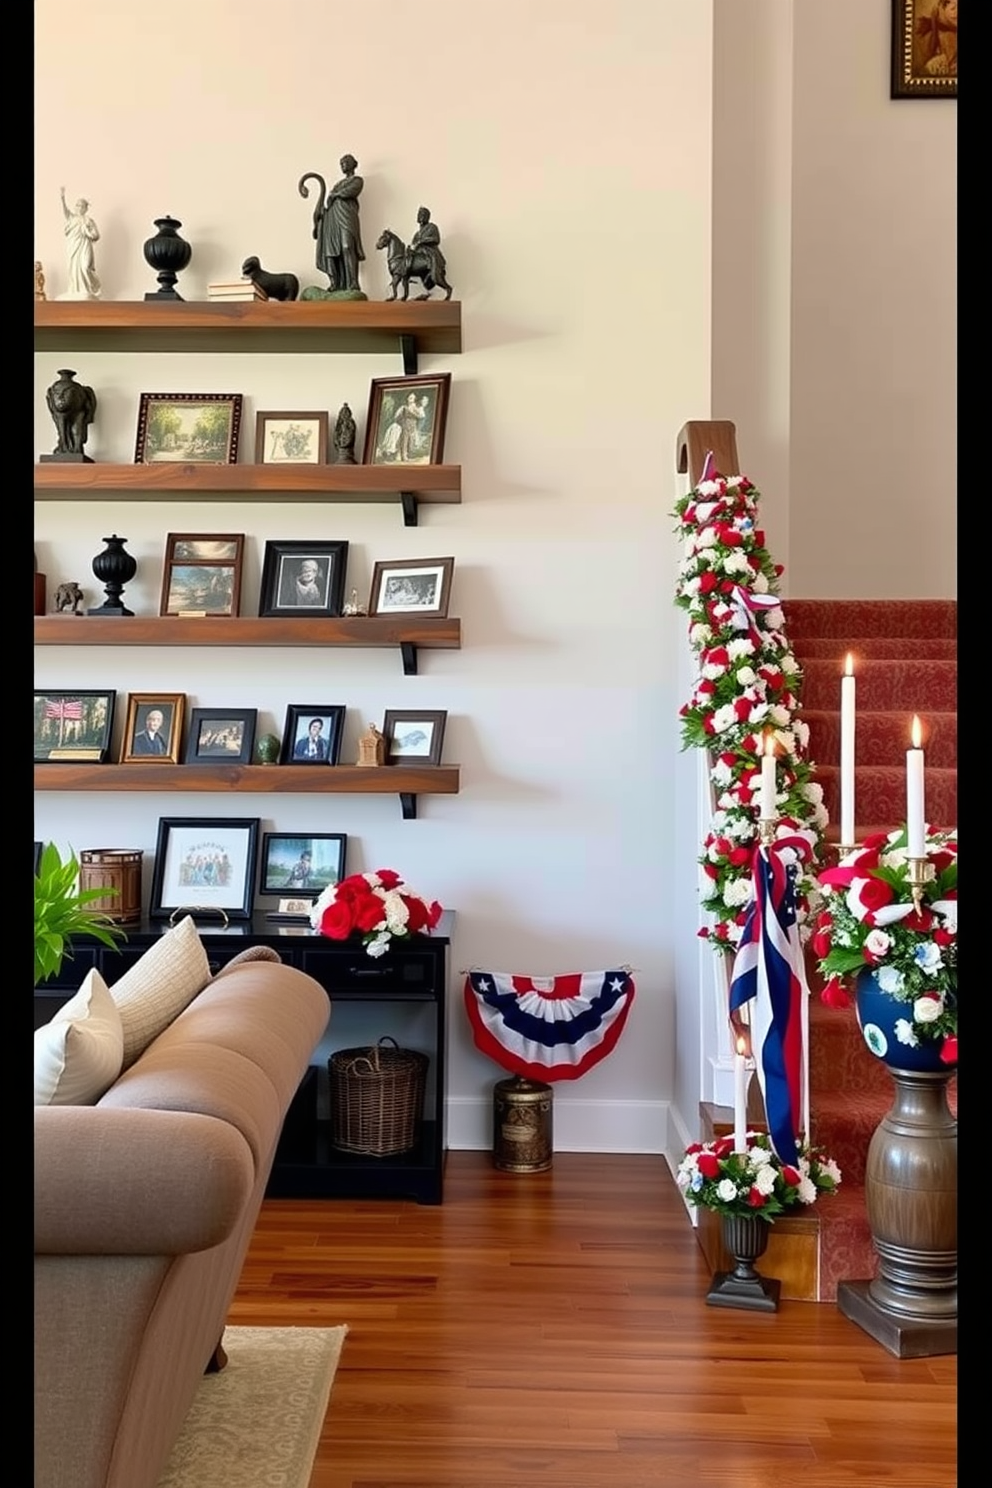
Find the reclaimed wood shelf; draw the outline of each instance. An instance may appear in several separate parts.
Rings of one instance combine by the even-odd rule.
[[[34,772],[35,791],[235,793],[364,794],[398,794],[404,819],[416,819],[418,795],[459,793],[459,767],[449,766],[261,765],[143,763],[127,764],[58,762],[35,763]]]
[[[34,308],[34,346],[38,352],[92,351],[157,352],[311,352],[376,353],[388,348],[401,350],[405,363],[421,354],[448,354],[462,352],[460,301],[386,302],[364,301],[223,302],[207,301],[148,302],[142,301],[102,301],[86,302],[36,301]]]
[[[416,526],[419,504],[459,504],[461,500],[461,467],[457,465],[379,466],[212,464],[161,462],[142,464],[89,463],[79,464],[54,461],[34,465],[35,500],[132,501],[138,496],[150,501],[202,501],[204,497],[221,502],[261,502],[280,497],[311,503],[401,503],[406,526]]]
[[[419,649],[461,649],[461,622],[457,618],[372,616],[354,617],[195,617],[151,616],[114,617],[59,614],[34,619],[34,645],[109,646],[335,647],[400,648],[404,675],[417,675]]]

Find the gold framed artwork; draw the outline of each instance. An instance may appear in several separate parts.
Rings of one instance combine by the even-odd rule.
[[[892,53],[891,98],[896,99],[919,98],[957,98],[957,40],[958,0],[892,0]]]

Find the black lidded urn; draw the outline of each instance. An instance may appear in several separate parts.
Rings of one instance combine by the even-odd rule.
[[[107,547],[92,560],[92,572],[104,586],[107,597],[103,605],[88,609],[88,615],[132,617],[134,613],[124,606],[121,597],[122,589],[134,576],[137,570],[137,563],[134,557],[124,549],[125,538],[114,535],[103,539]]]
[[[143,253],[146,261],[157,274],[159,289],[144,295],[146,301],[165,300],[180,301],[184,298],[176,292],[175,287],[178,274],[188,266],[192,256],[192,246],[178,235],[178,229],[183,225],[180,221],[167,215],[155,220],[156,234],[143,244]]]

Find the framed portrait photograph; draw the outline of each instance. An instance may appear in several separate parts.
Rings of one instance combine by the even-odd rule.
[[[288,705],[280,760],[280,764],[334,765],[338,763],[346,709],[344,705]]]
[[[253,909],[259,818],[218,818],[174,817],[159,819],[149,913],[152,919],[168,919],[181,910],[196,915],[197,911],[213,911],[224,920],[249,920]]]
[[[386,742],[385,763],[391,765],[440,765],[447,712],[443,711],[415,710],[386,710],[382,731]]]
[[[260,594],[259,615],[264,617],[279,616],[338,616],[341,612],[347,563],[348,541],[269,541],[265,543]]]
[[[892,0],[892,39],[891,98],[957,98],[957,0]]]
[[[265,411],[256,413],[255,464],[326,464],[327,458],[329,416],[327,411],[290,413]]]
[[[117,691],[95,690],[73,691],[37,690],[34,694],[34,762],[106,762],[110,748]]]
[[[453,556],[441,558],[380,561],[374,564],[368,611],[370,616],[412,614],[433,615],[444,619],[447,615],[454,560]]]
[[[243,400],[243,394],[143,393],[140,397],[135,459],[136,464],[170,462],[210,464],[232,464],[236,462]]]
[[[439,373],[409,377],[372,379],[366,429],[363,463],[375,465],[426,465],[442,463],[451,373]]]
[[[214,763],[247,764],[251,763],[257,719],[257,709],[208,708],[200,707],[191,710],[188,736],[184,763]]]
[[[343,834],[308,834],[264,833],[262,841],[258,890],[259,896],[276,897],[281,900],[306,899],[309,905],[325,888],[336,885],[344,875],[347,835]],[[283,909],[282,913],[293,914],[297,911]]]
[[[179,763],[185,702],[185,693],[132,693],[128,695],[125,727],[120,759],[120,763]]]
[[[244,542],[244,534],[201,534],[169,533],[167,537],[160,608],[162,616],[236,616],[239,612]]]

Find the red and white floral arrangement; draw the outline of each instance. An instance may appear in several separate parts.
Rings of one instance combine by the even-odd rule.
[[[777,589],[782,566],[773,564],[757,521],[760,493],[745,475],[704,479],[676,504],[677,529],[685,545],[676,588],[676,604],[689,613],[689,642],[700,663],[691,698],[680,709],[683,746],[710,750],[716,807],[699,862],[712,887],[702,906],[714,919],[698,933],[724,952],[737,949],[753,895],[752,862],[756,845],[761,756],[766,735],[773,740],[777,758],[777,810],[780,834],[805,834],[815,855],[828,820],[821,786],[811,779],[812,766],[803,756],[810,732],[799,716],[800,668],[788,644]],[[821,901],[812,866],[796,880],[800,935],[808,939],[810,913]]]
[[[437,925],[443,912],[437,900],[429,901],[413,890],[393,869],[380,869],[373,872],[350,875],[325,889],[313,904],[310,914],[310,926],[329,939],[345,940],[352,936],[361,936],[369,955],[378,959],[388,950],[392,939],[430,933]]]

